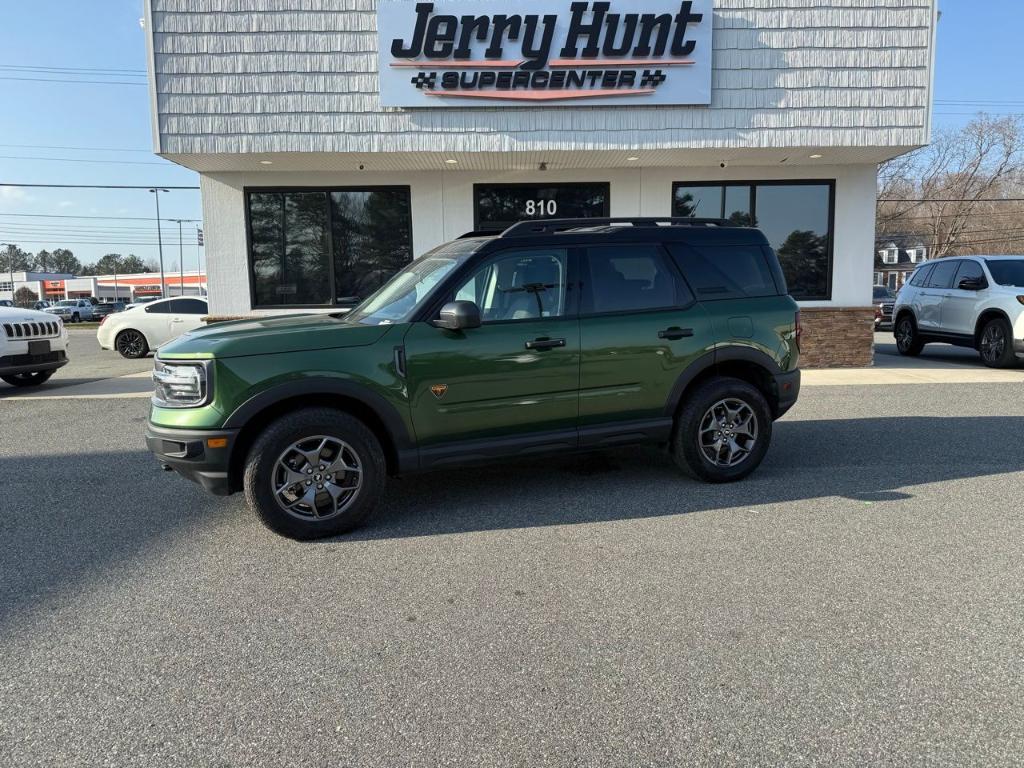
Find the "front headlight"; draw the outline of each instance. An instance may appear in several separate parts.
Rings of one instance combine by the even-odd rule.
[[[154,363],[153,377],[155,389],[152,401],[155,406],[165,408],[184,408],[201,406],[209,402],[211,389],[208,361],[173,363],[165,362],[157,358]]]

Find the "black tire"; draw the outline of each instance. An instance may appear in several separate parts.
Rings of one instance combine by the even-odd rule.
[[[687,474],[696,479],[714,483],[732,482],[745,478],[759,466],[768,450],[772,434],[772,417],[767,401],[758,389],[745,381],[728,377],[714,378],[700,386],[683,402],[676,419],[671,444],[673,457],[677,465]],[[733,412],[727,410],[717,411],[710,422],[705,422],[717,405],[724,402],[742,403],[745,407],[749,417],[754,420],[753,441],[736,428],[737,422],[727,422],[714,426],[713,420]],[[743,450],[742,457],[734,457],[731,445]],[[710,423],[716,431],[711,433],[705,429]],[[718,464],[709,457],[713,452],[718,458]],[[732,465],[727,464],[731,458],[738,458]],[[746,425],[749,436],[749,422],[739,422]],[[715,452],[715,442],[722,446]]]
[[[1016,357],[1014,351],[1012,329],[1008,321],[1003,318],[995,318],[988,321],[982,329],[979,339],[978,350],[982,360],[986,366],[994,368],[1006,368],[1013,367],[1016,363]]]
[[[80,316],[78,313],[74,313],[71,318],[71,323],[76,323],[80,322]]]
[[[128,359],[136,359],[144,357],[149,351],[148,343],[144,335],[140,332],[134,329],[125,329],[116,335],[114,345],[115,349],[124,357]]]
[[[27,387],[41,385],[51,378],[55,371],[40,371],[38,372],[32,372],[0,376],[3,381],[15,387]]]
[[[894,334],[899,354],[906,356],[918,356],[923,349],[924,343],[919,334],[914,318],[909,315],[903,315],[896,323],[894,327]]]
[[[348,532],[364,524],[376,508],[384,492],[386,480],[386,465],[384,453],[376,436],[364,423],[349,414],[329,408],[309,408],[286,414],[270,424],[253,444],[245,463],[243,482],[245,496],[250,506],[266,526],[280,534],[294,539],[305,540],[334,536]],[[287,481],[284,465],[278,463],[291,453],[298,462],[287,465],[299,476],[312,466],[292,447],[299,445],[312,452],[314,444],[323,438],[342,444],[345,463],[358,468],[360,472],[344,472],[343,483],[327,483],[331,476],[325,473],[323,485],[315,483],[325,469],[329,471],[338,457],[329,455],[334,445],[329,445],[317,454],[324,463],[315,468],[304,489],[302,480],[291,486],[315,494],[312,508],[320,510],[321,517],[314,517],[309,506],[300,500],[292,502],[293,511],[287,511],[277,498],[300,497],[288,489],[281,494],[275,493],[274,484]],[[332,512],[331,506],[334,495],[325,487],[329,485],[337,491],[346,481],[351,487],[358,473],[358,489],[346,500],[343,509]]]

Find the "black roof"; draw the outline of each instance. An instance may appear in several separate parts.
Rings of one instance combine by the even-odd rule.
[[[638,242],[683,242],[695,245],[769,245],[761,230],[733,225],[727,220],[674,217],[635,217],[630,218],[605,218],[534,220],[520,222],[499,233],[490,233],[488,244],[510,244],[527,239],[534,243],[553,244],[571,239],[574,243],[593,244],[621,241]],[[480,232],[472,232],[462,236],[466,238],[479,238],[486,235]]]

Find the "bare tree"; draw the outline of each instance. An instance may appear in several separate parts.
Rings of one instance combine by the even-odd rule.
[[[994,118],[981,114],[962,129],[941,131],[930,146],[883,164],[879,170],[878,228],[880,235],[913,235],[929,244],[931,258],[975,252],[1019,251],[1024,243],[1024,206],[1017,202],[1024,190],[1024,121],[1019,117]]]

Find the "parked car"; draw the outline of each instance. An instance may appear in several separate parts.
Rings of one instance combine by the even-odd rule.
[[[896,297],[894,292],[889,287],[882,285],[875,285],[873,288],[873,304],[875,308],[875,331],[892,329],[894,303]]]
[[[665,444],[683,473],[708,482],[737,481],[757,469],[769,447],[773,422],[795,403],[799,389],[799,311],[787,290],[778,261],[760,230],[699,219],[582,219],[521,222],[497,236],[464,238],[439,247],[411,263],[351,312],[224,322],[191,333],[160,349],[154,364],[155,391],[147,433],[147,444],[163,464],[219,495],[243,491],[252,509],[274,530],[300,539],[334,535],[359,526],[378,505],[387,476],[480,461],[643,443]]]
[[[34,303],[33,308],[38,311],[43,311],[52,306],[52,302],[45,300],[41,300]]]
[[[917,269],[899,293],[895,305],[895,336],[898,350],[902,355],[917,356],[926,344],[939,342],[974,348],[979,351],[982,361],[990,367],[1004,368],[1012,366],[1024,353],[1024,256],[971,256],[957,258],[949,257],[926,263]]]
[[[0,307],[14,307],[14,305],[13,301],[4,299],[6,300],[0,300]]]
[[[7,307],[0,307],[0,379],[11,385],[19,387],[35,386],[44,383],[61,367],[67,363],[68,335],[61,320],[53,315],[33,310]]]
[[[97,331],[97,339],[102,349],[115,349],[125,358],[140,358],[184,333],[195,329],[203,325],[202,318],[209,314],[205,299],[184,297],[156,300],[124,311],[104,316]]]
[[[126,304],[126,309],[132,309],[132,308],[159,300],[163,297],[159,296],[153,296],[151,297],[145,297],[138,299],[133,302]]]
[[[101,303],[93,307],[93,315],[94,319],[104,318],[108,315],[124,311],[127,306],[122,302],[108,302],[104,303]]]
[[[45,310],[46,313],[59,316],[66,322],[75,323],[82,321],[91,320],[93,317],[93,304],[87,299],[69,299],[60,301]]]

